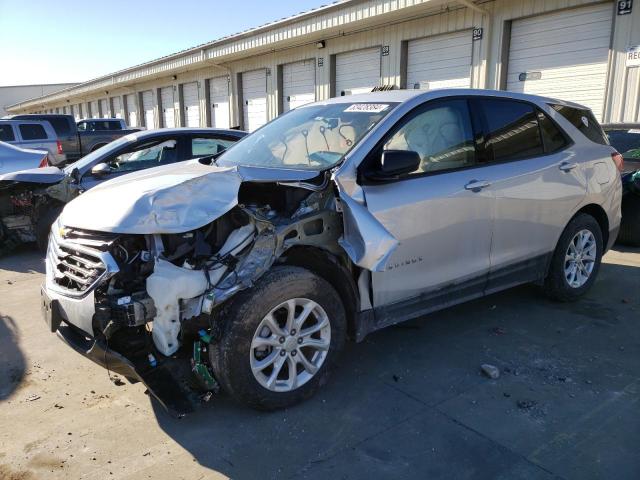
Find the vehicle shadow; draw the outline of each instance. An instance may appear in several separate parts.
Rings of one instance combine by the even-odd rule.
[[[7,399],[14,391],[18,386],[24,377],[26,368],[25,359],[18,344],[18,329],[13,319],[9,316],[0,314],[0,402]]]
[[[640,305],[640,299],[621,301],[620,290],[640,291],[640,268],[614,264],[602,264],[599,280],[584,300],[566,305],[545,299],[539,287],[526,285],[434,313],[372,334],[359,344],[348,343],[333,377],[309,401],[280,412],[258,412],[237,404],[224,394],[215,396],[198,411],[179,420],[172,417],[153,399],[152,406],[160,427],[201,465],[232,478],[272,478],[311,477],[370,478],[377,467],[384,477],[421,476],[417,472],[436,471],[448,473],[433,478],[473,478],[470,472],[492,471],[498,463],[520,465],[522,458],[486,439],[484,429],[495,428],[495,402],[516,402],[515,398],[507,399],[499,390],[496,401],[484,404],[457,401],[470,391],[485,391],[496,383],[479,374],[479,366],[488,361],[501,367],[515,366],[524,374],[503,374],[501,388],[510,389],[524,383],[523,389],[539,388],[540,357],[558,369],[567,365],[589,365],[588,357],[597,353],[600,361],[617,365],[621,375],[635,375],[629,352],[640,339],[633,313]],[[439,407],[451,403],[447,416],[463,415],[473,407],[473,418],[486,419],[486,426],[474,427],[480,434],[469,433],[472,428],[443,416]],[[555,417],[551,410],[548,434],[543,443],[570,426],[572,412]],[[624,332],[630,342],[625,353],[603,335],[603,331]],[[580,398],[582,388],[590,388],[582,379],[582,366],[570,372],[575,381],[576,395]],[[461,459],[461,452],[472,452],[473,469]],[[541,420],[525,425],[538,434]],[[570,406],[580,412],[581,404],[576,400]],[[551,405],[563,402],[548,398]]]
[[[44,273],[45,270],[44,255],[40,254],[35,244],[21,244],[11,251],[0,257],[0,270],[21,273]]]

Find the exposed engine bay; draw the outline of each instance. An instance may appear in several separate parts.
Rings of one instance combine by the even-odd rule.
[[[189,366],[201,391],[216,391],[216,384],[204,353],[209,343],[214,343],[225,323],[223,308],[226,301],[239,292],[252,286],[274,263],[286,261],[287,252],[293,247],[311,246],[324,250],[340,261],[355,279],[357,272],[338,243],[343,231],[342,218],[333,184],[325,173],[305,184],[243,183],[238,193],[238,204],[213,222],[191,231],[173,234],[126,234],[104,233],[61,227],[64,240],[79,244],[77,250],[50,244],[48,256],[54,255],[57,263],[54,280],[58,288],[80,295],[94,287],[95,307],[91,328],[96,339],[102,339],[106,345],[136,365],[136,370],[145,372],[165,366],[176,382],[163,381],[159,389],[166,390],[180,382],[177,371]],[[105,252],[117,265],[117,272],[100,284],[103,273],[94,250]],[[170,409],[179,410],[170,400],[162,399]],[[160,398],[164,393],[153,391]]]

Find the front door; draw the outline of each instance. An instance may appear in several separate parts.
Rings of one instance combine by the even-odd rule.
[[[394,181],[368,182],[363,186],[368,210],[400,243],[389,259],[385,272],[372,272],[373,302],[375,308],[408,302],[441,306],[447,303],[447,295],[455,295],[456,301],[481,295],[488,274],[494,200],[492,189],[484,183],[483,168],[477,162],[473,128],[467,100],[463,99],[429,101],[400,122],[368,160],[365,168],[373,168],[384,150],[409,150],[419,153],[422,162],[417,170]],[[413,311],[422,307],[414,304]]]

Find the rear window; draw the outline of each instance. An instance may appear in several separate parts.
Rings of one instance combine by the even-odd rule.
[[[623,130],[610,130],[606,132],[608,136],[611,145],[624,156],[635,156],[640,157],[640,129],[625,129]]]
[[[590,110],[577,108],[561,105],[552,104],[551,107],[558,112],[589,139],[594,142],[603,145],[610,145],[606,135]]]
[[[20,124],[19,127],[20,133],[23,140],[36,140],[47,139],[47,135],[45,130],[43,126],[38,124]]]
[[[478,100],[483,112],[488,132],[485,144],[493,154],[493,162],[501,162],[517,160],[545,154],[539,128],[537,112],[532,105],[517,101],[498,99],[483,99]]]
[[[15,140],[15,138],[12,126],[7,124],[3,124],[5,125],[0,125],[0,141],[10,142]]]

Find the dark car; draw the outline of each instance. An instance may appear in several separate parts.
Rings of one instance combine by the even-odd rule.
[[[640,246],[640,123],[633,124],[612,124],[603,126],[611,144],[624,158],[624,169],[622,175],[623,190],[622,207],[622,219],[618,242],[624,244],[634,246]]]
[[[206,128],[174,128],[131,133],[112,142],[62,169],[50,167],[19,171],[0,176],[0,254],[18,243],[36,241],[39,247],[44,250],[51,225],[66,203],[85,191],[104,181],[132,172],[191,159],[218,154],[248,134],[244,131]]]
[[[60,163],[56,163],[56,167],[66,163],[70,163],[122,136],[140,130],[138,129],[96,130],[81,130],[79,129],[73,116],[61,114],[25,114],[12,116],[11,119],[48,121],[53,127],[56,133],[61,148],[61,152],[64,156],[65,160]]]

